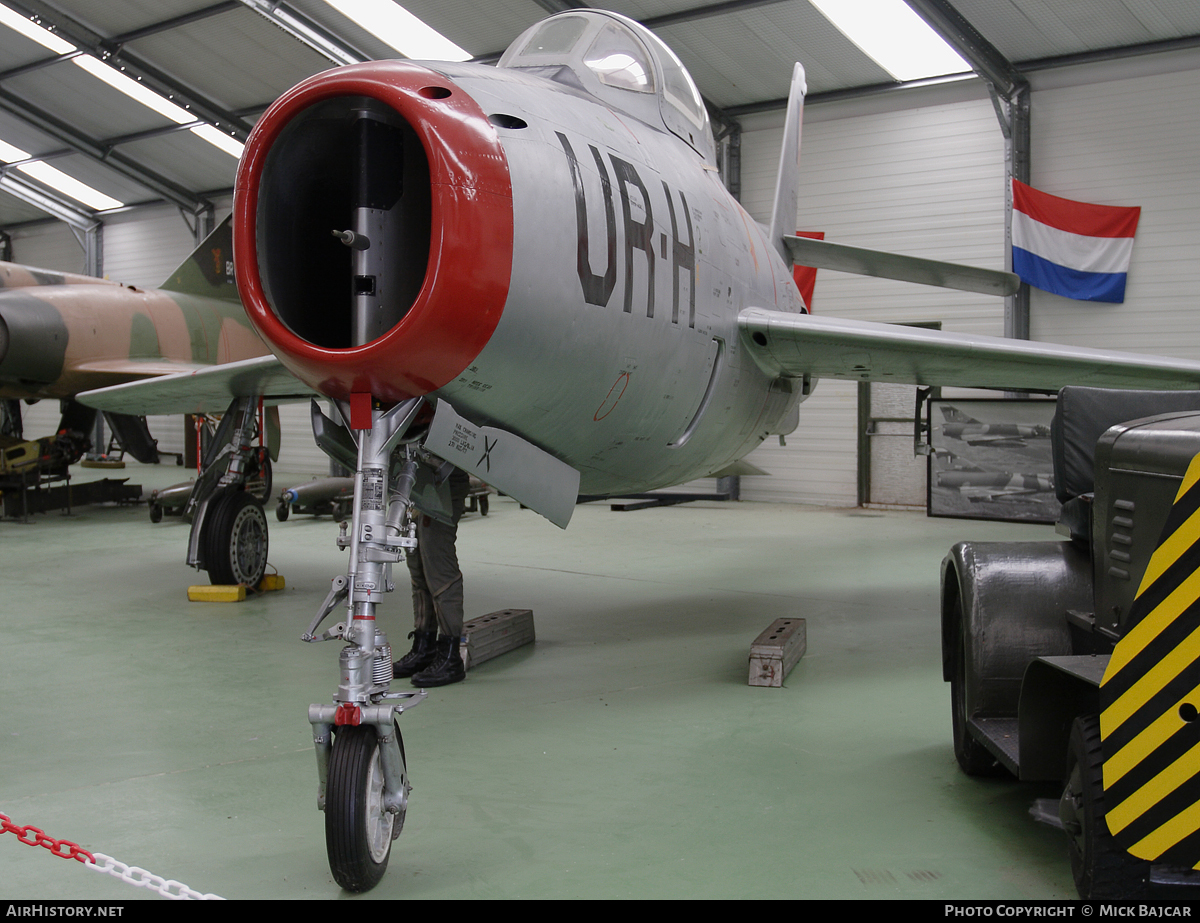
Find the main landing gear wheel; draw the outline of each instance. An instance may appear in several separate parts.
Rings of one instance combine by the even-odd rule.
[[[246,491],[234,490],[213,499],[213,506],[208,512],[203,535],[203,560],[212,584],[258,586],[265,574],[268,552],[268,530],[266,517],[260,502]]]
[[[342,727],[337,731],[329,762],[326,790],[325,827],[328,858],[333,878],[344,889],[354,892],[367,892],[380,881],[387,868],[392,843],[403,824],[404,817],[386,812],[383,807],[384,778],[379,749],[379,741],[375,728],[363,725]]]
[[[1102,754],[1099,718],[1093,714],[1076,718],[1071,730],[1067,777],[1059,808],[1060,818],[1069,838],[1069,850],[1073,875],[1080,898],[1090,900],[1143,899],[1147,896],[1150,864],[1131,855],[1115,843],[1105,820],[1105,796],[1102,778]]]

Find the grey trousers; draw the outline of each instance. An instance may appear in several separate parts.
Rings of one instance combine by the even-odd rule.
[[[407,562],[411,579],[413,595],[414,629],[423,632],[439,631],[445,637],[458,638],[462,636],[464,613],[463,577],[459,566],[456,549],[457,525],[465,506],[464,500],[456,499],[454,503],[454,525],[447,525],[427,516],[420,515],[417,522],[418,552],[408,555]]]

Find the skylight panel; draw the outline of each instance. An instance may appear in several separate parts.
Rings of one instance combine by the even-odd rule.
[[[850,40],[899,82],[970,71],[972,67],[961,57],[902,0],[809,0],[812,4]]]
[[[407,57],[425,60],[465,61],[471,58],[471,54],[391,0],[325,0],[330,6]]]
[[[15,169],[37,180],[47,186],[95,210],[103,210],[121,207],[123,203],[66,174],[43,161],[35,160],[27,163],[20,163]],[[11,163],[27,160],[32,156],[27,152],[0,139],[0,161]]]

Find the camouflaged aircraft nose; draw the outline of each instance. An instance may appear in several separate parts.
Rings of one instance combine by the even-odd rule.
[[[62,373],[68,337],[67,328],[59,311],[30,293],[27,289],[0,290],[0,396],[4,393],[5,387],[22,383],[47,383],[55,381]]]

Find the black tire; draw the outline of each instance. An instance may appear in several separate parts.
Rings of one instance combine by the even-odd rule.
[[[290,514],[290,505],[285,501],[280,501],[276,509],[276,517],[278,521],[283,522],[287,520]]]
[[[487,516],[489,507],[488,497],[484,495],[480,497],[479,496],[478,505],[481,516]]]
[[[215,497],[207,514],[202,538],[203,560],[212,584],[258,586],[265,574],[268,552],[268,530],[266,516],[258,500],[245,491],[236,490]]]
[[[157,523],[161,521],[163,516],[163,509],[158,503],[152,502],[149,505],[149,518],[152,523]]]
[[[1102,750],[1099,718],[1093,714],[1076,718],[1071,728],[1067,774],[1059,811],[1067,835],[1072,871],[1079,896],[1087,900],[1141,900],[1148,896],[1150,863],[1136,858],[1118,846],[1113,839],[1105,819],[1105,796],[1102,778]]]
[[[342,888],[354,892],[366,892],[378,884],[386,870],[395,833],[395,816],[382,810],[383,774],[376,731],[371,726],[346,726],[337,731],[329,763],[326,789],[325,826],[328,858],[333,877]]]

